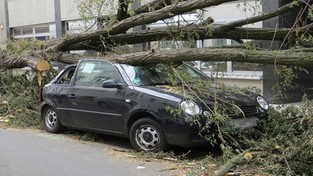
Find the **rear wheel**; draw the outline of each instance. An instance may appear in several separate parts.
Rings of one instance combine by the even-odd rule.
[[[168,147],[168,145],[163,131],[160,125],[155,121],[146,117],[135,122],[132,126],[130,132],[130,140],[133,147],[138,151],[156,152],[165,151]]]
[[[49,106],[45,109],[44,114],[44,116],[43,120],[44,126],[46,130],[47,131],[53,133],[59,133],[63,131],[64,131],[64,127],[62,125],[59,120],[56,112],[55,109]]]

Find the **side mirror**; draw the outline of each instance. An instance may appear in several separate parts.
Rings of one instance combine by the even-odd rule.
[[[114,80],[110,79],[108,80],[107,80],[102,83],[102,87],[105,88],[118,88],[118,89],[122,87],[122,84],[120,83],[116,83]]]

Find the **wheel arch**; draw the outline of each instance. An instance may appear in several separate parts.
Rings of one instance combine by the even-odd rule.
[[[129,118],[127,122],[127,131],[129,136],[130,130],[131,128],[134,123],[138,120],[142,118],[149,118],[153,120],[154,120],[161,125],[159,118],[158,118],[154,115],[152,114],[154,113],[150,113],[146,111],[140,111],[133,113]]]
[[[45,112],[46,108],[50,106],[51,108],[52,106],[46,103],[42,103],[40,107],[40,112],[41,116],[40,114],[42,120],[44,116],[43,117],[44,114],[44,110]]]

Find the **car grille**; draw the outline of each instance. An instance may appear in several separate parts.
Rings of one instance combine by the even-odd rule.
[[[258,110],[257,106],[253,105],[255,106],[239,106],[246,116],[254,115],[259,113],[259,108]]]

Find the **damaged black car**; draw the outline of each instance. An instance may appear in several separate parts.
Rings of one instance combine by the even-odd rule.
[[[186,147],[209,145],[207,141],[199,134],[199,126],[193,120],[203,121],[214,117],[217,109],[226,109],[222,112],[232,119],[239,128],[256,127],[259,119],[266,118],[269,106],[265,98],[255,93],[250,92],[246,93],[224,90],[214,84],[214,80],[198,70],[186,64],[176,65],[157,64],[142,66],[134,66],[123,64],[114,64],[103,59],[81,60],[78,64],[69,66],[58,74],[59,75],[43,88],[41,110],[44,127],[48,132],[57,133],[63,132],[67,128],[71,128],[129,138],[132,145],[137,151],[143,151],[156,152],[166,150],[170,145]],[[201,89],[192,89],[196,85]]]

